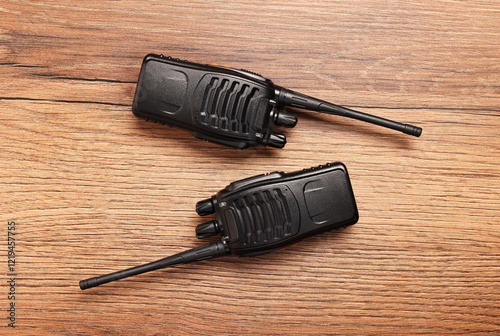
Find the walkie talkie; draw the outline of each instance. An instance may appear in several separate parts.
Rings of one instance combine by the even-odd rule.
[[[221,234],[221,239],[193,249],[147,264],[102,276],[80,281],[80,288],[85,289],[146,272],[233,253],[242,256],[253,256],[262,254],[294,244],[307,237],[337,228],[355,224],[358,219],[357,207],[346,167],[341,163],[333,163],[292,173],[275,172],[248,178],[232,183],[212,197],[197,203],[196,208],[197,213],[202,216],[216,213],[216,219],[196,226],[196,234],[199,239]]]
[[[272,81],[252,72],[213,64],[209,65],[190,62],[159,55],[149,54],[143,60],[132,108],[134,114],[147,120],[178,126],[190,130],[194,136],[216,143],[241,148],[260,145],[281,148],[286,144],[286,136],[273,131],[273,125],[285,127],[294,127],[297,122],[296,116],[283,108],[287,106],[311,110],[323,113],[345,116],[389,128],[418,137],[422,131],[420,127],[404,124],[336,105],[274,85]]]

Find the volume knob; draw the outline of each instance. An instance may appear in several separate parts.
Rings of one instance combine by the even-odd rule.
[[[273,121],[276,125],[285,127],[289,128],[293,128],[297,123],[297,119],[296,115],[293,114],[283,110],[276,113],[274,118]]]
[[[269,137],[267,145],[271,147],[279,148],[283,148],[284,147],[286,143],[286,139],[285,135],[272,132]]]
[[[201,216],[209,215],[215,213],[215,210],[214,205],[212,199],[208,199],[200,201],[196,204],[196,212]]]
[[[217,235],[219,233],[219,229],[218,228],[217,223],[214,219],[205,223],[199,224],[196,228],[196,237],[200,239],[206,238]]]

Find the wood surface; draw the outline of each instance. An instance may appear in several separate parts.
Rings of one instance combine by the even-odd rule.
[[[6,1],[0,3],[0,158],[1,236],[2,251],[7,251],[8,222],[16,221],[16,328],[9,327],[7,252],[2,252],[0,298],[0,335],[355,335],[420,334],[445,335],[500,334],[500,2],[492,0],[382,1],[263,1]],[[359,110],[424,128],[420,139],[354,120],[299,111],[299,125],[286,132],[288,143],[284,149],[260,148],[237,150],[194,139],[187,131],[151,123],[132,116],[131,105],[142,58],[149,53],[158,53],[202,63],[216,62],[261,73],[278,85]],[[193,236],[195,226],[204,221],[194,211],[196,202],[212,195],[232,181],[276,170],[290,172],[339,160],[348,167],[360,214],[359,222],[349,228],[310,238],[293,248],[254,258],[225,257],[150,273],[85,291],[78,289],[79,280],[152,261],[203,244]]]

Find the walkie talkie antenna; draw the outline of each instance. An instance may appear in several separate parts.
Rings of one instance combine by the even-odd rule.
[[[385,127],[418,137],[422,134],[422,128],[407,124],[401,123],[354,110],[337,105],[303,94],[291,90],[276,86],[275,97],[276,97],[278,106],[288,106],[300,108],[328,114],[338,115],[355,119]]]
[[[83,290],[101,285],[107,283],[137,275],[147,272],[169,267],[176,266],[201,260],[231,254],[226,244],[220,240],[195,248],[143,265],[97,277],[90,278],[79,282],[79,286]]]

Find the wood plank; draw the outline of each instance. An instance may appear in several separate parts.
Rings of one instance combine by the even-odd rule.
[[[8,256],[4,256],[0,292],[1,333],[16,335],[171,335],[440,334],[495,334],[500,332],[500,236],[498,229],[500,210],[500,5],[494,1],[320,1],[132,1],[10,1],[0,3],[0,130],[3,145],[0,154],[2,244],[7,244],[8,222],[16,221],[16,328],[8,328]],[[131,105],[142,58],[152,52],[203,63],[217,62],[258,72],[285,87],[352,108],[423,127],[423,135],[418,139],[353,120],[299,111],[299,124],[286,132],[288,142],[284,150],[265,148],[238,150],[200,141],[184,130],[146,122],[131,115]],[[193,230],[202,220],[194,211],[196,202],[212,195],[232,181],[276,170],[289,172],[336,161],[344,162],[348,167],[360,213],[360,222],[349,228],[313,237],[288,250],[253,258],[226,257],[154,272],[82,292],[78,287],[79,280],[151,261],[200,245]]]

